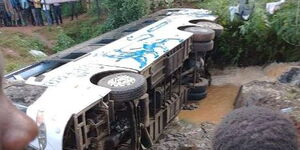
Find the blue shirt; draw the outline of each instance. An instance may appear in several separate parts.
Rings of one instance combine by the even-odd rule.
[[[5,8],[5,6],[3,0],[0,0],[0,12],[3,11],[1,12],[6,11]]]
[[[19,3],[17,0],[10,0],[10,2],[13,8],[17,8]]]
[[[29,8],[29,4],[27,0],[20,0],[21,6],[24,10],[25,9]]]

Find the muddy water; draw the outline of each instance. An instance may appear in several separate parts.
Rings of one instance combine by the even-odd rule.
[[[190,110],[182,111],[179,115],[179,119],[190,123],[197,124],[204,122],[216,123],[220,122],[225,115],[232,111],[234,102],[239,90],[240,86],[246,83],[250,82],[254,80],[267,81],[275,81],[282,73],[286,71],[292,66],[298,65],[295,63],[273,63],[265,67],[256,66],[252,67],[240,68],[227,68],[223,70],[212,70],[212,86],[209,87],[207,97],[199,102],[194,102],[199,105],[199,108],[195,110]]]
[[[291,66],[295,66],[299,64],[300,63],[273,63],[269,65],[264,67],[260,66],[254,66],[242,68],[234,67],[230,67],[223,70],[211,70],[212,78],[212,84],[215,85],[225,85],[227,84],[242,85],[255,80],[264,81],[276,81],[279,76],[284,72],[288,70]]]
[[[183,111],[179,114],[179,118],[187,122],[199,124],[203,122],[206,122],[217,123],[228,113],[233,109],[234,100],[237,95],[239,88],[238,86],[230,85],[226,85],[222,86],[211,86],[208,90],[208,94],[206,98],[198,102],[199,107],[195,110],[189,110]]]

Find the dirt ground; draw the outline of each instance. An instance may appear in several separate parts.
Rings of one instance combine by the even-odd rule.
[[[182,110],[179,115],[178,119],[177,119],[170,125],[166,131],[161,137],[157,144],[156,144],[149,150],[211,150],[213,132],[216,126],[222,119],[228,113],[233,110],[234,106],[234,102],[236,97],[239,90],[239,86],[232,85],[228,85],[216,86],[214,85],[208,88],[208,95],[205,99],[196,102],[192,102],[188,105],[192,105],[194,109],[190,110]]]
[[[56,41],[57,31],[55,30],[59,30],[61,28],[67,27],[71,25],[72,23],[85,20],[86,16],[86,14],[83,14],[78,16],[78,19],[76,19],[73,21],[70,20],[70,18],[63,18],[63,22],[64,24],[57,26],[59,25],[54,24],[50,26],[30,26],[32,25],[21,27],[2,27],[1,26],[0,31],[3,31],[15,33],[21,33],[31,37],[35,37],[42,41],[42,42],[46,44],[47,47],[51,49],[54,45]]]
[[[243,99],[252,104],[258,104],[278,110],[282,110],[284,111],[295,120],[295,125],[298,130],[298,134],[300,135],[299,109],[300,103],[300,89],[296,87],[291,87],[290,85],[278,83],[277,78],[284,72],[288,71],[292,66],[299,65],[299,63],[273,63],[263,67],[258,66],[241,68],[236,68],[232,67],[222,70],[212,70],[213,85],[208,90],[208,96],[204,99],[198,102],[193,102],[198,108],[190,110],[183,110],[179,115],[179,119],[174,121],[173,125],[170,126],[157,144],[155,144],[151,150],[211,150],[212,139],[214,132],[214,130],[223,117],[238,106],[235,106],[236,98],[240,101]],[[251,101],[255,101],[256,99],[258,103],[251,103]],[[242,85],[244,85],[242,89],[238,88]],[[250,98],[244,95],[252,95]],[[240,95],[237,94],[241,91]]]
[[[5,67],[6,73],[8,73],[35,62],[40,59],[36,58],[29,54],[29,50],[38,50],[42,51],[48,55],[54,54],[53,48],[57,41],[58,35],[62,30],[67,29],[87,20],[89,18],[84,14],[77,17],[79,18],[72,21],[71,22],[70,18],[64,18],[64,24],[59,26],[55,25],[49,26],[35,26],[13,27],[0,27],[0,50],[5,58],[5,62],[6,66]]]
[[[22,33],[29,36],[38,38],[39,39],[44,43],[45,43],[48,48],[52,48],[54,45],[55,41],[49,40],[49,38],[45,35],[43,33],[37,32],[40,30],[46,27],[34,26],[29,26],[27,27],[2,27],[1,29],[2,31],[11,32],[15,32]]]

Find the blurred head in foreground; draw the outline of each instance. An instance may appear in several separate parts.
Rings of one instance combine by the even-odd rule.
[[[295,128],[292,122],[287,118],[278,112],[266,108],[260,107],[253,106],[249,107],[244,107],[235,110],[226,116],[220,124],[216,130],[213,141],[213,150],[298,150],[297,139],[297,133]]]
[[[30,141],[34,139],[37,134],[37,129],[36,125],[33,121],[33,120],[28,117],[22,112],[16,109],[16,108],[11,102],[5,95],[2,88],[3,88],[3,84],[2,82],[4,73],[3,68],[3,58],[0,54],[0,150],[23,150],[24,148]]]

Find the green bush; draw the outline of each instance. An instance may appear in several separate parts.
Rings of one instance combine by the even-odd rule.
[[[98,5],[102,6],[101,7],[101,15],[99,19],[97,8],[96,5],[96,1],[92,1],[92,7],[87,14],[89,18],[83,21],[78,21],[73,23],[72,26],[68,27],[58,35],[58,41],[53,49],[56,51],[60,51],[67,48],[77,43],[80,43],[90,39],[91,38],[98,36],[101,34],[138,19],[145,15],[148,11],[147,0],[106,0],[102,1],[98,1],[102,3]],[[63,8],[65,15],[70,15],[71,11],[69,4],[65,4]],[[103,19],[103,14],[108,16],[105,22],[101,23]],[[103,11],[105,7],[106,11]]]
[[[54,51],[58,52],[66,49],[74,45],[75,43],[75,42],[72,38],[67,35],[62,31],[58,34],[56,45],[55,43],[55,46],[53,48]]]
[[[92,38],[100,35],[105,32],[103,23],[99,22],[99,20],[97,16],[89,16],[89,18],[83,21],[78,21],[73,23],[72,26],[68,27],[65,28],[63,32],[68,36],[72,38],[75,42],[76,43],[81,43],[88,40]]]
[[[104,0],[104,7],[107,9],[108,13],[108,18],[105,24],[105,30],[109,30],[114,29],[128,23],[136,20],[148,13],[148,5],[147,0]]]
[[[221,65],[237,64],[242,66],[249,65],[258,65],[276,61],[295,61],[300,60],[300,47],[295,46],[300,38],[300,26],[296,27],[292,25],[296,23],[296,8],[297,4],[295,0],[285,3],[282,8],[273,15],[268,15],[265,9],[265,4],[275,0],[270,0],[254,1],[255,7],[254,12],[249,21],[244,21],[237,19],[231,22],[229,19],[229,6],[233,6],[237,4],[237,1],[230,0],[226,1],[214,0],[207,0],[199,4],[200,7],[209,9],[219,16],[218,22],[226,28],[221,38],[217,39],[216,46],[217,52],[213,56],[214,63]]]
[[[68,17],[72,15],[72,6],[71,2],[67,2],[69,3],[63,3],[61,6],[62,12],[62,16],[64,17]],[[81,1],[77,1],[79,2],[75,2],[74,5],[74,11],[77,11],[78,13],[78,15],[83,13],[87,11],[86,10],[83,6]]]

